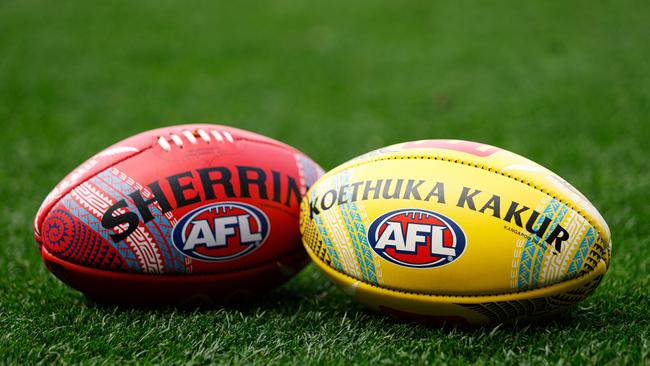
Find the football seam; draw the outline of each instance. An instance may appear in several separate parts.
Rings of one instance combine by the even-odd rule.
[[[285,144],[281,142],[277,143],[271,141],[259,140],[253,138],[238,136],[240,137],[234,137],[235,140],[246,141],[260,144],[267,145],[279,148],[285,150],[289,152],[299,153],[306,156],[306,155],[299,150],[289,145]]]
[[[82,264],[69,261],[54,254],[49,251],[45,247],[41,250],[44,250],[51,256],[62,262],[87,269],[97,271],[122,275],[152,277],[162,277],[167,278],[171,277],[182,278],[190,278],[194,279],[202,277],[207,277],[221,275],[232,274],[254,270],[260,267],[273,264],[301,253],[304,250],[301,246],[300,250],[295,250],[275,259],[262,262],[257,265],[240,269],[222,272],[194,274],[171,273],[167,272],[158,274],[142,272],[135,272],[112,270],[101,268],[86,266]]]
[[[423,159],[430,160],[437,160],[464,165],[491,172],[511,179],[528,186],[558,201],[571,209],[584,219],[594,228],[598,235],[598,242],[605,243],[603,239],[605,236],[600,231],[596,224],[585,215],[581,210],[552,194],[522,178],[517,177],[500,171],[495,168],[488,167],[460,159],[454,159],[436,156],[412,155],[410,156],[384,156],[374,157],[370,159],[357,162],[335,172],[331,171],[319,179],[320,180],[351,169],[358,166],[378,161],[391,160]]]
[[[518,291],[493,293],[483,293],[470,295],[462,294],[449,295],[445,294],[431,294],[404,290],[387,287],[383,287],[354,277],[329,265],[323,261],[303,242],[303,245],[308,251],[313,261],[315,258],[326,267],[331,269],[340,274],[350,279],[378,289],[417,296],[432,297],[459,298],[485,297],[492,296],[501,296],[521,294],[538,290],[540,290],[561,284],[566,281],[559,282],[536,288]],[[577,280],[592,273],[594,270],[586,272],[568,280]]]

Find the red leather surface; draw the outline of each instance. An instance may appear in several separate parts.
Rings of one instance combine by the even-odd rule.
[[[87,293],[96,292],[96,285],[118,284],[122,288],[130,290],[110,292],[110,296],[136,296],[144,289],[149,298],[166,287],[144,288],[153,283],[171,283],[171,278],[183,278],[182,285],[165,289],[163,298],[190,295],[180,287],[186,286],[196,293],[221,289],[231,292],[248,287],[247,281],[269,284],[287,280],[274,261],[303,256],[298,226],[299,200],[311,183],[322,174],[322,169],[303,154],[290,146],[261,135],[226,126],[198,124],[173,126],[145,132],[119,142],[92,157],[64,178],[44,201],[35,218],[34,233],[48,268],[66,269],[54,273],[73,287]],[[237,233],[229,236],[226,247],[195,246],[185,247],[172,241],[175,225],[189,213],[204,212],[203,216],[228,216],[231,211],[249,218],[246,228],[265,238],[261,245],[257,241],[254,250],[246,251],[250,244],[233,242],[242,237],[241,229],[227,229]],[[107,218],[125,218],[129,212],[137,216],[137,225],[120,222],[107,225]],[[197,219],[185,219],[187,228],[177,238],[187,238]],[[204,275],[218,275],[213,278],[219,281],[233,281],[234,286],[212,283]],[[139,196],[146,203],[142,212],[137,202]],[[125,287],[124,282],[133,277],[133,283]],[[122,232],[128,234],[125,238],[116,240]],[[157,142],[162,137],[167,144]],[[214,223],[212,230],[219,231]]]

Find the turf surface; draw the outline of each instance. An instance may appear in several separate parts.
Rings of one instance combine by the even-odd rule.
[[[269,363],[374,364],[449,363],[650,364],[650,312],[648,259],[650,255],[650,7],[648,1],[500,2],[476,8],[476,2],[382,1],[235,1],[231,2],[115,1],[70,1],[0,0],[0,244],[0,363]],[[31,232],[31,221],[43,197],[72,168],[101,148],[137,132],[165,124],[200,121],[231,124],[272,136],[304,150],[327,168],[370,149],[393,143],[427,137],[470,139],[498,145],[538,161],[573,183],[597,205],[611,227],[614,243],[612,268],[594,294],[568,315],[549,324],[467,330],[430,328],[396,323],[368,312],[344,296],[312,266],[284,287],[245,308],[186,312],[172,309],[134,310],[97,306],[53,278],[42,265]]]

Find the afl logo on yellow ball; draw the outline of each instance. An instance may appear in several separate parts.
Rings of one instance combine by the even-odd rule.
[[[464,252],[466,245],[466,238],[462,229],[452,220],[436,212],[419,209],[399,209],[382,215],[373,221],[368,230],[368,241],[375,252],[383,258],[393,263],[404,266],[418,268],[427,268],[443,266],[455,260]]]

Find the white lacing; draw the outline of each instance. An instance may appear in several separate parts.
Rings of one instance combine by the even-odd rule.
[[[229,142],[230,143],[234,143],[234,138],[229,132],[225,131],[209,130],[209,133],[202,129],[198,129],[193,131],[183,130],[180,135],[175,133],[170,134],[168,138],[164,136],[159,136],[157,142],[163,150],[169,152],[172,148],[170,141],[178,147],[183,149],[184,143],[183,137],[193,145],[198,143],[197,136],[206,143],[210,144],[214,140],[219,143]]]

